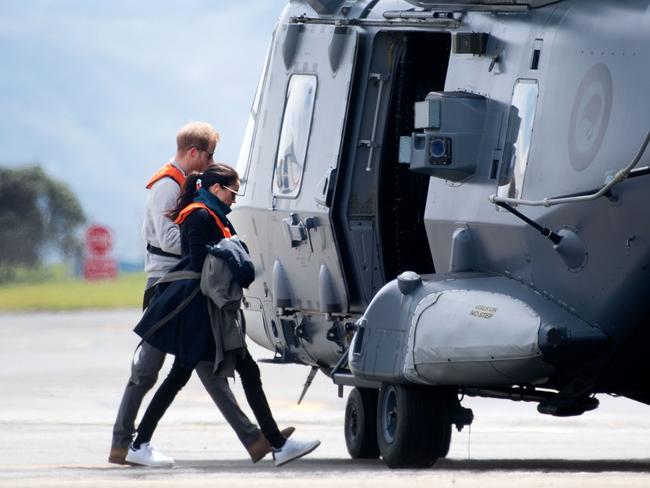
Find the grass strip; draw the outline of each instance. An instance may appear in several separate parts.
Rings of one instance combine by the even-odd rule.
[[[0,311],[51,311],[137,307],[141,307],[143,291],[146,281],[146,273],[122,273],[116,280],[92,282],[70,279],[50,282],[17,284],[0,286]]]

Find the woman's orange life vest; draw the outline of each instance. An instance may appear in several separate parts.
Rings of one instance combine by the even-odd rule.
[[[208,211],[213,218],[225,237],[227,238],[231,238],[232,234],[229,228],[224,225],[216,214],[206,205],[202,203],[195,202],[190,204],[183,208],[174,222],[179,225],[195,210],[202,208]]]
[[[149,189],[158,181],[166,177],[172,178],[178,185],[182,187],[184,183],[186,178],[182,171],[171,163],[167,163],[154,174],[149,181],[146,186],[147,189]]]

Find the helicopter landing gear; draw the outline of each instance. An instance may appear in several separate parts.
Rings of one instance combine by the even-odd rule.
[[[444,390],[440,391],[434,388],[386,384],[380,389],[377,405],[377,439],[380,452],[386,464],[392,468],[424,468],[432,466],[438,458],[446,456],[449,449],[451,438],[451,423],[447,414],[449,403],[448,392]]]
[[[375,459],[379,457],[379,448],[377,442],[377,429],[376,427],[378,390],[363,388],[353,388],[348,397],[345,413],[345,435],[346,445],[350,456],[354,459]]]

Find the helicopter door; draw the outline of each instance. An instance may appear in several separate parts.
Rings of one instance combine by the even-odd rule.
[[[323,25],[306,25],[295,24],[285,26],[284,40],[276,44],[271,62],[272,86],[269,90],[274,92],[282,105],[274,114],[268,113],[277,125],[275,154],[272,162],[273,170],[269,195],[270,216],[267,257],[273,268],[272,290],[275,307],[280,308],[327,313],[346,312],[348,307],[344,281],[337,254],[330,217],[330,207],[345,126],[358,40],[357,32],[353,28]]]

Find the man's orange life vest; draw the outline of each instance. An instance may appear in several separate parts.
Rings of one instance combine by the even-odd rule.
[[[166,177],[172,178],[178,185],[182,187],[184,183],[186,178],[182,171],[171,163],[167,163],[154,174],[149,181],[146,186],[147,189],[150,189],[154,183]]]
[[[229,228],[224,225],[216,214],[206,205],[202,203],[195,202],[190,204],[183,208],[174,222],[179,225],[195,210],[202,208],[208,211],[213,218],[225,237],[227,238],[231,238],[232,234]]]

